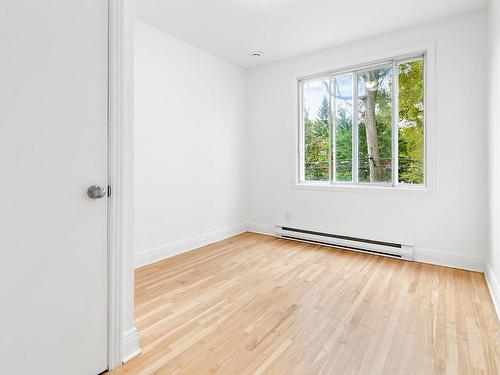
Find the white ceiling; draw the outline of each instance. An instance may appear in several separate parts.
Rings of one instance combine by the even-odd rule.
[[[483,8],[487,5],[488,0],[136,0],[136,8],[137,18],[174,36],[245,67],[249,67],[299,55],[379,34],[388,32],[458,14]],[[264,57],[253,58],[248,55],[253,51],[263,51]]]

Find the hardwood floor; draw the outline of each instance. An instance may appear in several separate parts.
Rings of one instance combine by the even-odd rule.
[[[344,251],[253,234],[246,233],[140,269],[136,271],[136,325],[139,330],[142,354],[116,370],[112,374],[340,374],[500,374],[500,328],[483,274]]]

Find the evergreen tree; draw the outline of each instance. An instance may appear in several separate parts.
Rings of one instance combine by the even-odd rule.
[[[329,103],[328,99],[326,95],[324,95],[321,106],[320,107],[318,111],[317,117],[317,121],[318,121],[323,124],[328,124],[329,122],[330,111],[329,107]]]

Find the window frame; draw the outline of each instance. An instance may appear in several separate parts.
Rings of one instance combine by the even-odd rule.
[[[344,65],[335,69],[330,69],[320,73],[301,76],[295,78],[295,83],[298,106],[298,116],[295,130],[297,135],[297,146],[294,153],[294,187],[299,188],[326,190],[342,188],[361,191],[365,189],[398,191],[429,191],[430,171],[429,134],[432,121],[429,112],[434,107],[430,93],[429,72],[433,73],[434,65],[433,46],[428,44],[425,48],[416,48],[412,51],[408,51],[385,55],[389,58],[367,59],[359,64]],[[305,180],[304,102],[303,97],[305,83],[325,79],[329,80],[330,87],[334,77],[352,74],[353,97],[352,130],[352,181],[337,181],[335,170],[336,165],[335,142],[335,126],[332,116],[332,97],[328,98],[330,108],[329,135],[329,181],[323,181]],[[357,102],[358,86],[357,76],[362,72],[388,66],[392,67],[391,112],[391,160],[392,170],[390,182],[359,182],[359,139]],[[423,106],[424,118],[423,141],[423,184],[415,184],[399,182],[399,102],[398,98],[399,80],[398,68],[399,64],[418,60],[423,60]]]

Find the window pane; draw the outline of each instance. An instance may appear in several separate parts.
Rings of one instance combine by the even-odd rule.
[[[359,181],[376,183],[392,181],[392,142],[391,138],[392,128],[392,101],[391,97],[392,75],[392,67],[388,66],[381,68],[357,73],[358,97],[358,104],[359,148],[358,152],[359,166]]]
[[[399,182],[411,184],[424,184],[424,63],[422,59],[398,64],[398,94],[399,113],[398,124]]]
[[[330,109],[328,87],[329,89],[329,79],[325,78],[316,81],[304,82],[303,89],[304,143],[304,170],[305,180],[314,181],[329,181],[329,123]]]
[[[348,74],[334,77],[332,84],[333,110],[333,115],[335,130],[335,157],[336,181],[352,181],[352,116],[353,110],[352,106],[353,78],[352,74]]]

